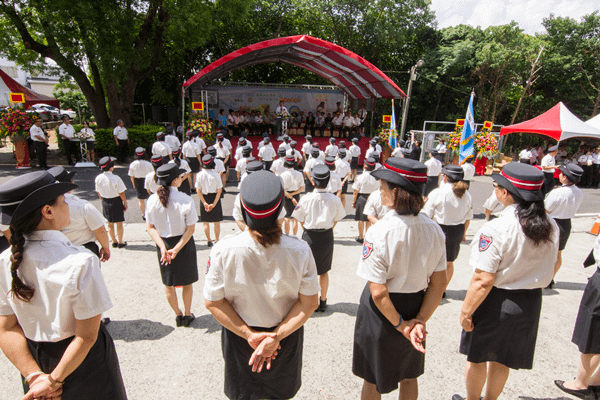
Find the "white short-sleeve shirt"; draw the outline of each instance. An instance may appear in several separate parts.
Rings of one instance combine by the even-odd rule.
[[[465,191],[464,195],[459,199],[454,193],[452,184],[448,184],[435,189],[429,194],[422,212],[431,218],[439,224],[444,225],[457,225],[462,224],[469,220],[473,219],[472,200],[469,191]]]
[[[113,135],[119,140],[127,140],[128,138],[128,132],[126,128],[117,126],[118,127],[115,127],[113,131]]]
[[[463,169],[464,173],[464,177],[462,178],[466,181],[469,181],[474,177],[475,173],[475,166],[471,163],[465,163],[461,165]]]
[[[220,147],[217,142],[214,146],[216,150],[217,154],[216,157],[219,158],[225,159],[231,154],[230,149],[225,143],[226,142],[222,142]]]
[[[519,158],[522,159],[531,159],[532,155],[531,151],[527,149],[523,149],[519,154]]]
[[[258,155],[261,160],[264,161],[272,161],[276,155],[276,152],[270,142],[268,145],[264,145],[264,146],[260,148]]]
[[[310,175],[312,169],[315,165],[320,164],[324,164],[324,163],[321,159],[317,158],[312,158],[312,155],[311,158],[306,161],[305,165],[303,170],[306,175]]]
[[[339,158],[335,160],[335,166],[336,166],[335,171],[343,180],[351,171],[350,166],[347,161]]]
[[[129,176],[133,176],[135,178],[144,178],[150,173],[155,171],[151,163],[145,160],[134,160],[130,165],[128,173]]]
[[[504,205],[499,201],[494,190],[490,196],[488,198],[483,205],[483,208],[491,211],[493,215],[497,216],[501,214],[501,213],[504,209]]]
[[[373,283],[386,284],[389,292],[394,293],[415,293],[427,288],[432,273],[446,270],[445,237],[439,225],[421,213],[417,216],[409,215],[400,215],[391,209],[387,214],[369,229],[364,238],[362,255],[358,266],[357,275]]]
[[[340,177],[336,172],[332,171],[330,171],[330,179],[326,188],[326,191],[330,193],[335,194],[339,191],[342,190],[342,181]]]
[[[106,171],[99,175],[95,179],[95,191],[99,193],[102,198],[112,198],[119,197],[120,193],[123,193],[126,189],[125,185],[119,176],[115,175],[111,171]]]
[[[211,193],[217,193],[217,191],[223,187],[221,178],[215,170],[203,169],[197,174],[196,178],[195,187],[201,190],[203,195]]]
[[[198,217],[193,199],[173,186],[169,187],[170,192],[167,207],[163,207],[157,194],[151,195],[147,202],[145,217],[148,224],[153,224],[161,237],[165,238],[183,235],[188,226],[196,225]]]
[[[169,156],[172,152],[170,145],[163,141],[156,141],[152,146],[152,150],[151,148],[152,155],[159,155],[163,157],[169,157]]]
[[[360,193],[365,194],[369,194],[379,189],[380,185],[378,181],[371,175],[370,171],[363,171],[363,174],[358,175],[353,184],[352,189]]]
[[[30,136],[33,141],[36,141],[45,142],[45,135],[41,127],[35,126],[37,125],[32,125],[30,129]]]
[[[73,245],[81,245],[97,240],[94,231],[105,225],[106,221],[102,214],[89,202],[69,193],[65,193],[65,200],[69,207],[70,220],[70,224],[60,231],[70,240]]]
[[[554,273],[554,266],[557,258],[559,233],[558,227],[553,219],[549,218],[552,227],[551,240],[535,246],[533,241],[525,236],[516,214],[516,204],[511,204],[505,208],[500,217],[484,224],[475,236],[471,246],[470,264],[472,268],[497,275],[493,286],[498,288],[511,290],[545,288],[552,280]]]
[[[361,152],[361,150],[359,146],[354,144],[349,148],[349,152],[351,156],[351,157],[356,158],[360,156]]]
[[[200,147],[190,140],[187,140],[182,146],[182,151],[181,151],[184,157],[191,158],[197,157],[198,155],[202,154],[202,150]]]
[[[275,160],[274,160],[271,166],[270,170],[277,176],[281,176],[282,173],[286,171],[284,164],[285,161],[284,158],[279,158]]]
[[[302,149],[302,153],[307,156],[310,156],[310,154],[312,147],[312,143],[311,143],[308,141],[307,141],[303,144]]]
[[[319,292],[318,278],[313,255],[307,243],[297,238],[283,234],[279,243],[265,248],[256,242],[247,230],[227,237],[219,241],[212,249],[208,262],[204,288],[204,298],[210,301],[227,300],[247,325],[257,327],[275,327],[283,320],[298,299],[298,294],[313,296]]]
[[[297,171],[292,168],[285,168],[285,170],[281,173],[280,177],[283,182],[284,190],[287,192],[293,192],[299,189],[304,186],[304,180],[301,172]]]
[[[583,192],[575,185],[563,185],[563,186],[556,188],[548,193],[544,201],[545,208],[551,217],[557,219],[569,219],[573,218],[581,206],[583,198]]]
[[[381,199],[381,193],[379,189],[370,194],[364,207],[363,214],[376,217],[377,219],[381,219],[389,211],[389,207],[382,204]]]
[[[427,169],[427,176],[437,177],[441,174],[442,168],[442,164],[439,160],[434,157],[432,157],[424,163],[426,165]]]
[[[56,342],[75,335],[75,320],[85,320],[101,314],[112,308],[112,303],[101,272],[98,258],[84,247],[72,245],[63,233],[53,230],[44,230],[25,235],[25,250],[23,260],[18,270],[19,277],[30,286],[35,288],[35,293],[30,302],[19,301],[7,294],[11,288],[12,277],[10,270],[10,251],[0,254],[0,315],[15,315],[26,337],[31,340],[39,342]]]
[[[195,145],[199,148],[199,153],[202,153],[205,148],[206,150],[207,146],[202,138],[196,137],[193,141]]]
[[[172,151],[177,150],[181,148],[181,143],[179,139],[174,135],[166,135],[165,137],[165,141],[171,149]]]
[[[330,145],[326,146],[325,152],[326,156],[329,156],[336,157],[339,150],[339,147],[336,145],[328,144]]]
[[[340,199],[336,196],[328,192],[324,189],[315,188],[313,192],[308,193],[301,198],[293,212],[292,217],[299,221],[304,223],[304,229],[329,229],[333,227],[334,223],[339,221],[345,217],[346,213]]]
[[[59,135],[64,136],[69,139],[71,139],[74,137],[75,131],[74,127],[71,124],[67,125],[63,123],[59,126],[58,131],[59,129]]]
[[[555,157],[549,154],[547,154],[542,158],[541,162],[541,166],[544,167],[554,167],[556,162]],[[552,168],[548,169],[543,169],[542,168],[543,172],[550,173],[554,173],[555,169],[556,168]]]
[[[224,164],[224,163],[222,160],[214,158],[215,165],[214,170],[217,174],[225,173],[226,171]]]
[[[144,183],[144,188],[152,193],[156,193],[156,192],[160,186],[155,180],[155,171],[152,171],[146,175]]]

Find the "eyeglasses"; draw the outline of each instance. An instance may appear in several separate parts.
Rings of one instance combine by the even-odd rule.
[[[496,182],[494,180],[493,184],[494,188],[504,189],[503,188],[503,186],[502,186]]]

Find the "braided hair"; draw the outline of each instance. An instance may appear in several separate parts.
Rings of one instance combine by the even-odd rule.
[[[11,239],[10,238],[11,250],[11,272],[12,280],[10,293],[16,298],[25,302],[29,302],[35,293],[35,289],[25,284],[18,275],[17,271],[23,259],[25,239],[24,235],[35,231],[42,220],[42,215],[41,211],[44,206],[38,208],[16,221],[12,221],[10,225]],[[46,204],[52,206],[56,204],[57,199],[54,199]]]

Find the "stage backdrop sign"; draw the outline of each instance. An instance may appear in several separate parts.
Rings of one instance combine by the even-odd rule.
[[[274,114],[280,100],[283,100],[290,113],[304,111],[306,117],[309,111],[313,112],[314,116],[317,107],[321,102],[325,103],[326,112],[331,112],[336,109],[336,103],[339,102],[343,104],[344,98],[343,92],[336,90],[327,90],[292,88],[245,87],[243,86],[208,86],[207,91],[213,95],[208,96],[210,114],[214,118],[219,115],[219,109],[224,109],[227,116],[229,109],[244,111],[260,110],[263,115],[267,105],[272,113]],[[214,95],[216,91],[217,96]]]

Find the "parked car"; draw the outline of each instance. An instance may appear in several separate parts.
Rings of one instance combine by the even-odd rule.
[[[36,109],[32,107],[29,107],[25,112],[29,114],[37,115],[37,117],[41,119],[43,123],[44,122],[52,121],[53,117],[50,111],[43,109],[40,108]]]
[[[62,119],[67,116],[71,119],[75,119],[76,115],[76,112],[69,110],[59,109],[53,106],[47,104],[42,103],[36,104],[37,105],[45,108],[49,110],[54,113],[55,111],[59,119]]]
[[[59,120],[59,111],[57,108],[53,107],[43,104],[37,104],[30,106],[37,111],[48,111],[52,114],[52,119],[56,121]]]

